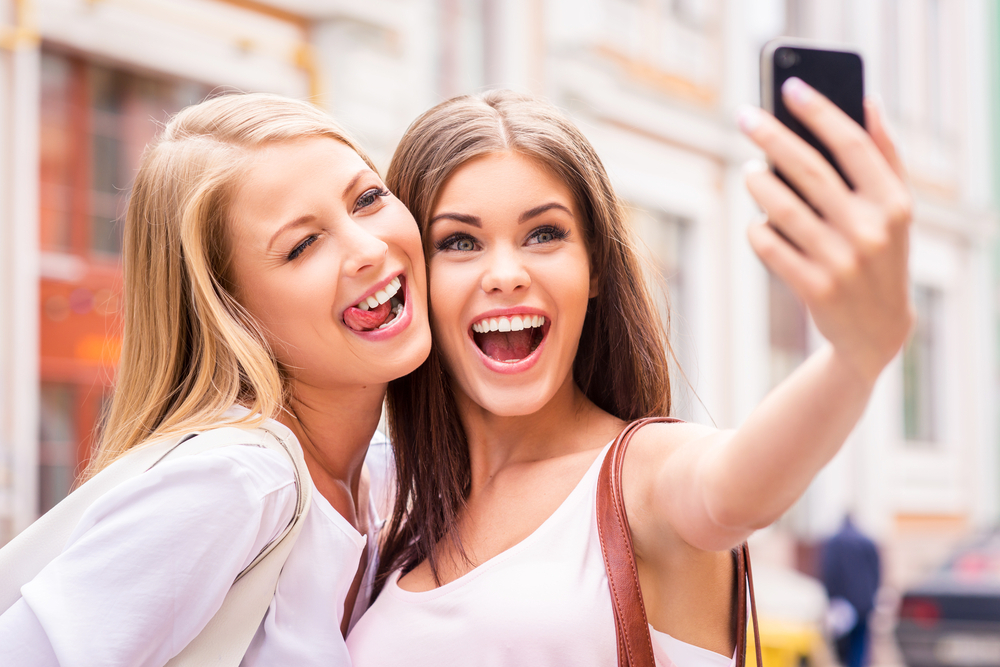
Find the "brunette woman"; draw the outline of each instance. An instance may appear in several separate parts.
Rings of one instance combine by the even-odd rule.
[[[378,525],[361,468],[378,421],[387,382],[413,370],[425,359],[430,343],[425,301],[425,270],[418,229],[406,208],[388,192],[371,162],[325,113],[305,102],[258,94],[219,97],[180,111],[143,157],[129,203],[124,236],[125,335],[114,395],[91,474],[163,440],[229,425],[260,426],[304,456],[312,498],[266,611],[240,665],[350,665],[343,637],[368,602],[375,559],[373,535]],[[163,462],[108,491],[87,510],[61,554],[20,590],[22,596],[0,615],[0,665],[160,666],[185,650],[215,616],[238,576],[288,524],[297,510],[296,472],[289,458],[269,449],[238,444]]]
[[[614,665],[617,656],[611,601],[595,520],[596,479],[608,445],[631,419],[670,413],[665,337],[642,277],[623,209],[593,148],[576,128],[549,105],[505,91],[449,100],[423,115],[408,130],[395,154],[387,181],[420,224],[428,261],[433,351],[424,366],[390,385],[389,410],[400,488],[380,567],[381,594],[347,640],[356,667],[383,665]],[[870,136],[804,83],[793,79],[784,90],[789,107],[825,142],[857,189],[852,191],[819,154],[759,109],[743,111],[741,127],[807,198],[805,202],[767,170],[754,170],[746,182],[770,220],[749,228],[750,241],[761,260],[803,299],[828,343],[768,396],[737,431],[681,423],[648,425],[638,432],[626,456],[622,484],[657,661],[680,666],[729,664],[734,653],[732,548],[783,514],[841,445],[860,416],[879,373],[901,347],[912,322],[907,286],[908,195],[899,177],[899,164],[874,107],[867,107]]]

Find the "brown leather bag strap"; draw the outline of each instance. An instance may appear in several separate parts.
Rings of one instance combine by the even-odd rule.
[[[753,627],[755,646],[756,667],[763,667],[762,656],[762,652],[755,599],[752,571],[748,544],[745,542],[739,547],[745,562],[747,593],[749,597],[752,623]],[[747,622],[745,610],[745,595],[739,596],[744,599],[744,613],[739,619],[745,632]],[[739,667],[745,666],[745,656],[743,661],[738,663]],[[745,640],[743,646],[743,651],[745,655]]]
[[[625,428],[612,445],[602,465],[598,480],[596,509],[599,536],[611,593],[616,630],[619,667],[654,667],[655,663],[647,619],[640,586],[631,535],[625,508],[621,479],[625,451],[634,433],[648,423],[681,421],[673,418],[647,418],[634,421]],[[736,576],[736,667],[745,667],[747,616],[747,594],[743,590],[744,581],[748,589],[754,631],[757,667],[762,665],[758,626],[748,547],[745,543],[734,549]]]

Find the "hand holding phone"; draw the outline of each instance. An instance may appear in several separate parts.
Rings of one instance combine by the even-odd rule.
[[[842,106],[855,106],[846,112],[796,74],[801,73],[835,97],[845,88],[823,78],[832,74],[805,57],[810,49],[795,47],[799,59],[781,56],[781,46],[772,49],[773,71],[783,70],[764,86],[776,115],[748,106],[740,112],[740,127],[763,150],[776,173],[761,168],[747,173],[747,188],[767,215],[767,223],[752,225],[747,232],[752,246],[767,268],[784,280],[805,303],[822,335],[833,345],[826,362],[836,366],[836,376],[869,386],[904,343],[913,319],[908,287],[907,259],[911,201],[902,179],[902,166],[875,106],[863,100],[860,74],[854,76],[847,101],[841,98]],[[811,67],[820,71],[819,80],[803,71]],[[776,116],[779,112],[795,123],[781,123]]]
[[[861,126],[865,128],[864,105],[864,83],[863,62],[859,54],[848,49],[832,48],[823,48],[812,42],[788,38],[778,38],[768,42],[761,50],[761,106],[817,150],[833,165],[848,184],[852,185],[839,166],[828,149],[789,110],[785,104],[781,93],[782,85],[790,78],[798,78],[823,95]]]

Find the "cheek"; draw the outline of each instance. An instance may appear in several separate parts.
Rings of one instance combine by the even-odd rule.
[[[428,296],[431,324],[435,336],[446,335],[454,327],[461,298],[460,293],[466,283],[456,276],[454,271],[443,269],[435,262],[431,262],[428,268]]]
[[[465,275],[460,266],[437,262],[432,259],[428,266],[429,284],[429,309],[430,323],[435,346],[447,361],[459,352],[465,332],[462,326],[462,317],[463,307],[476,283],[471,276]]]

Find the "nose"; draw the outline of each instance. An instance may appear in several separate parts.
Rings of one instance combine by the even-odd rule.
[[[513,292],[519,289],[526,289],[531,283],[530,274],[515,249],[498,248],[489,253],[487,266],[482,278],[481,287],[486,292]]]
[[[386,242],[360,225],[353,222],[347,225],[347,230],[340,240],[343,244],[346,257],[344,267],[347,274],[356,274],[369,268],[382,266],[388,253],[388,246]]]

